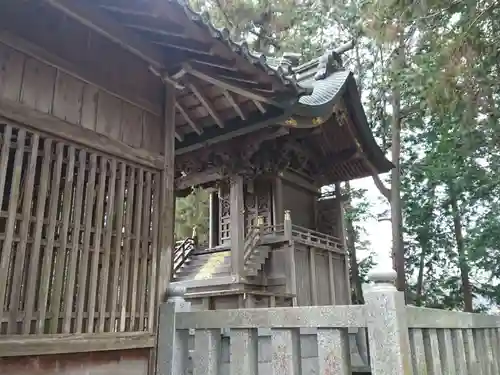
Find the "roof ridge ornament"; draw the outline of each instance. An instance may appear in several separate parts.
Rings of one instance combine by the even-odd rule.
[[[343,64],[341,55],[354,47],[354,40],[344,44],[337,48],[326,51],[318,60],[318,70],[314,77],[315,80],[321,80],[326,78],[337,71],[341,70],[343,68]]]

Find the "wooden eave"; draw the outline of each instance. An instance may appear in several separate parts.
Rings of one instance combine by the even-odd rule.
[[[80,22],[148,63],[152,74],[175,86],[177,91],[176,121],[176,150],[183,150],[208,141],[213,137],[231,137],[231,131],[267,121],[274,116],[279,116],[306,91],[297,84],[295,80],[286,77],[284,73],[267,65],[264,57],[252,55],[246,44],[237,44],[231,40],[226,30],[219,30],[214,27],[206,15],[197,13],[180,0],[44,0],[45,4]]]
[[[388,160],[374,139],[365,114],[353,75],[347,71],[338,71],[323,80],[313,81],[314,89],[312,95],[302,97],[293,108],[291,116],[281,123],[292,130],[291,135],[300,140],[305,152],[315,155],[309,159],[314,160],[316,177],[324,185],[342,181],[346,181],[386,172],[393,168],[393,164]],[[312,72],[303,70],[302,77],[310,81],[315,72],[312,68]]]

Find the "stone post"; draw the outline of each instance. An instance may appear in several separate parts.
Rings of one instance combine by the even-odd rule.
[[[369,273],[368,278],[375,284],[366,289],[365,296],[367,324],[372,375],[413,375],[406,313],[406,309],[403,292],[398,292],[394,284],[396,277],[396,272],[389,267],[378,267]]]
[[[172,375],[170,374],[182,375],[187,374],[188,364],[188,341],[189,331],[178,331],[175,329],[176,323],[176,314],[180,312],[189,312],[191,308],[191,303],[184,300],[186,289],[182,287],[175,287],[169,286],[166,295],[168,298],[166,302],[161,303],[159,310],[159,317],[156,350],[156,370],[155,375]]]

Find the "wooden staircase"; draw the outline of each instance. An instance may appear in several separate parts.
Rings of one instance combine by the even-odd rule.
[[[174,263],[173,282],[179,282],[191,280],[206,280],[217,277],[227,276],[231,276],[231,254],[229,246],[221,247],[204,251],[199,251],[189,239],[178,243],[176,247],[174,258]],[[258,228],[253,228],[246,237],[244,244],[244,276],[254,277],[258,275],[270,255],[272,249],[270,245],[260,244],[262,236]]]

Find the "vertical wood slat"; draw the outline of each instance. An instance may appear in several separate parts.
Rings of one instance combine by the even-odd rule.
[[[230,375],[258,375],[258,335],[256,329],[232,329],[230,332]]]
[[[62,228],[59,234],[60,244],[56,254],[56,264],[54,278],[55,278],[54,285],[52,289],[51,308],[52,314],[53,314],[50,325],[50,333],[57,333],[59,325],[59,317],[61,305],[61,296],[65,273],[65,263],[67,250],[69,223],[70,215],[71,211],[72,195],[74,175],[75,155],[75,149],[72,145],[68,150],[68,157],[69,161],[66,169],[63,196]]]
[[[95,320],[95,310],[98,291],[97,290],[99,274],[99,266],[102,242],[101,239],[104,210],[105,195],[106,179],[108,162],[106,158],[101,156],[100,158],[99,177],[96,202],[96,214],[94,223],[95,227],[93,250],[91,253],[91,268],[89,281],[88,304],[88,309],[87,332],[90,333],[94,332]]]
[[[500,339],[499,330],[498,328],[494,328],[493,330],[492,328],[492,341],[495,343],[493,344],[494,350],[494,357],[496,361],[496,365],[500,373]]]
[[[122,262],[121,261],[122,239],[122,230],[124,222],[124,211],[125,191],[126,169],[127,167],[125,163],[120,163],[120,172],[118,193],[116,199],[116,227],[115,225],[116,235],[115,242],[113,247],[115,255],[113,267],[112,280],[110,284],[110,294],[108,306],[110,310],[110,324],[109,331],[114,331],[116,322],[118,303],[118,292],[120,271]]]
[[[316,271],[316,253],[315,249],[312,247],[310,248],[309,249],[309,272],[311,292],[311,305],[316,306],[318,305],[318,289]]]
[[[80,150],[78,160],[78,174],[75,191],[72,239],[72,243],[67,271],[66,289],[64,299],[65,303],[64,310],[63,328],[62,329],[63,333],[69,333],[71,329],[73,306],[75,299],[75,291],[77,275],[76,276],[78,257],[80,250],[80,233],[84,192],[85,172],[86,168],[87,154],[84,150]]]
[[[149,249],[150,227],[151,212],[152,178],[150,172],[146,172],[146,178],[144,199],[142,211],[143,211],[142,234],[142,249],[140,259],[140,270],[138,290],[139,297],[139,325],[136,329],[142,331],[145,329],[145,315],[146,307],[148,268]]]
[[[121,307],[120,316],[120,333],[126,330],[126,316],[128,304],[128,300],[129,268],[131,253],[131,240],[130,236],[132,227],[132,220],[134,213],[133,205],[135,190],[135,168],[129,168],[130,176],[128,182],[126,204],[126,215],[124,243],[123,247],[124,255],[124,264],[122,269],[123,271],[120,290],[121,297],[120,300]]]
[[[142,217],[140,214],[142,210],[143,201],[144,179],[144,170],[140,167],[138,170],[139,177],[137,187],[137,197],[135,202],[134,215],[134,230],[133,232],[135,237],[132,263],[131,266],[132,273],[130,295],[130,301],[131,305],[130,310],[130,317],[129,330],[133,332],[136,328],[136,317],[138,293],[138,279],[139,263],[141,247],[141,231]]]
[[[422,329],[410,329],[409,332],[412,359],[413,373],[416,374],[427,373],[427,368],[425,352],[424,336],[423,335]]]
[[[0,207],[4,196],[4,191],[6,179],[7,172],[7,168],[9,157],[9,153],[11,145],[12,129],[11,125],[6,125],[4,130],[2,142],[1,146],[0,159]],[[3,302],[3,298],[0,298]]]
[[[153,182],[154,189],[152,206],[153,205],[152,231],[151,248],[151,273],[149,279],[148,289],[149,293],[148,329],[149,332],[154,333],[154,325],[155,321],[154,318],[156,307],[157,270],[158,266],[157,260],[158,258],[158,245],[159,235],[158,237],[159,227],[158,222],[159,218],[160,202],[159,198],[160,192],[159,190],[160,186],[158,179],[156,177]]]
[[[2,243],[1,264],[5,270],[0,276],[2,280],[1,314],[6,314],[6,334],[105,332],[116,330],[110,319],[113,310],[114,320],[121,311],[116,307],[123,291],[120,285],[123,281],[135,289],[134,297],[125,294],[124,320],[135,313],[128,330],[142,330],[146,328],[153,332],[156,312],[156,257],[158,253],[159,213],[158,205],[159,195],[159,173],[123,162],[123,194],[118,197],[117,176],[119,164],[116,159],[84,151],[65,141],[55,140],[15,125],[2,125],[0,144],[0,186],[2,190],[2,203],[6,211],[6,228],[2,228]],[[124,205],[127,181],[127,168],[134,172],[140,185],[136,200],[132,189],[129,216],[136,233],[127,232],[130,253],[126,272],[124,265],[122,242],[118,237],[123,237]],[[122,210],[120,226],[116,221],[115,206],[119,197]],[[128,272],[137,272],[133,283],[128,284]],[[130,266],[131,257],[134,261],[134,270]]]
[[[497,348],[498,342],[497,344],[496,335],[493,329],[486,329],[485,331],[486,341],[488,349],[488,356],[492,373],[494,374],[498,374],[500,372],[497,360],[498,351]]]
[[[221,339],[221,333],[220,329],[215,329],[211,330],[195,330],[195,341],[193,357],[193,375],[220,375],[220,370]]]
[[[328,271],[329,281],[330,293],[331,305],[335,305],[337,300],[336,297],[335,282],[334,275],[334,271],[333,258],[332,254],[328,251]]]
[[[0,318],[3,314],[4,308],[7,301],[3,302],[6,294],[9,271],[9,267],[11,262],[11,256],[14,245],[14,233],[15,227],[19,193],[19,186],[21,178],[22,163],[24,154],[25,137],[26,133],[24,130],[20,130],[17,135],[16,144],[16,149],[14,159],[14,166],[11,187],[8,208],[7,221],[5,227],[6,233],[2,248],[0,263],[0,303]],[[6,152],[9,153],[8,145],[7,141],[4,148],[7,148]],[[1,207],[1,201],[3,201],[3,193],[0,197],[0,209]]]
[[[75,333],[81,333],[83,326],[83,319],[85,311],[85,302],[87,282],[89,256],[92,227],[93,212],[95,193],[95,184],[97,165],[97,158],[95,154],[90,154],[90,170],[88,176],[88,181],[86,187],[87,193],[85,199],[84,224],[84,228],[82,252],[79,266],[78,279],[78,299],[76,307],[77,312],[77,316],[74,329]]]
[[[45,320],[48,303],[49,291],[52,285],[51,278],[51,269],[53,262],[53,254],[55,242],[55,238],[57,227],[57,214],[60,197],[60,186],[63,158],[63,154],[64,148],[62,143],[56,143],[56,156],[55,167],[52,174],[52,179],[50,189],[49,209],[48,214],[47,243],[43,252],[42,269],[40,278],[39,301],[39,317],[37,327],[37,333],[41,334],[45,332]]]
[[[464,347],[466,356],[468,373],[471,374],[484,375],[481,369],[481,367],[477,357],[476,348],[474,337],[472,329],[467,329],[463,331]]]
[[[299,331],[296,329],[272,329],[271,334],[272,356],[272,367],[274,375],[300,375],[301,373],[300,369],[301,365],[300,360],[301,356],[300,349],[300,340]]]
[[[38,274],[39,261],[41,256],[41,242],[44,223],[44,217],[50,170],[50,166],[52,158],[52,139],[44,139],[44,152],[42,164],[42,168],[40,178],[40,184],[36,200],[37,207],[35,216],[36,222],[34,232],[34,237],[28,271],[25,306],[25,317],[23,325],[23,332],[30,332],[31,328],[31,323],[34,311],[36,294],[36,288],[39,281]]]
[[[104,244],[103,249],[104,253],[103,258],[103,263],[100,278],[100,291],[98,308],[99,314],[99,318],[97,332],[104,332],[106,319],[106,311],[108,292],[111,252],[112,250],[111,245],[115,220],[114,216],[115,210],[115,193],[117,170],[117,164],[116,159],[112,159],[110,163],[110,174],[107,193],[107,198],[105,226]]]
[[[451,332],[452,345],[452,349],[454,354],[455,367],[457,375],[468,375],[467,368],[467,361],[466,356],[464,339],[463,334],[461,329],[453,329]]]
[[[473,329],[472,333],[474,341],[476,354],[478,359],[479,365],[480,370],[483,375],[491,375],[490,370],[488,366],[487,355],[487,349],[485,346],[483,331],[482,329]]]
[[[444,374],[456,374],[455,361],[453,349],[452,345],[453,345],[451,333],[451,329],[442,329],[438,331],[438,335],[439,351],[441,356],[441,360],[442,368]]]
[[[29,162],[25,174],[24,189],[22,203],[22,220],[20,230],[20,241],[17,247],[13,276],[9,279],[12,289],[10,300],[10,317],[7,332],[11,334],[17,333],[17,319],[19,311],[19,307],[24,273],[26,272],[25,267],[26,252],[29,232],[29,226],[31,218],[31,211],[34,186],[34,178],[36,169],[38,153],[39,136],[36,134],[31,137],[31,145]],[[23,334],[29,334],[29,327],[26,331],[22,331]],[[0,194],[0,200],[4,196]]]
[[[349,339],[347,329],[323,328],[325,329],[318,329],[317,335],[318,349],[319,371],[320,374],[349,375],[352,373],[351,364]]]
[[[426,352],[426,356],[428,363],[428,367],[430,374],[435,375],[442,375],[442,368],[439,349],[438,335],[436,329],[429,329],[424,332],[424,340]]]

